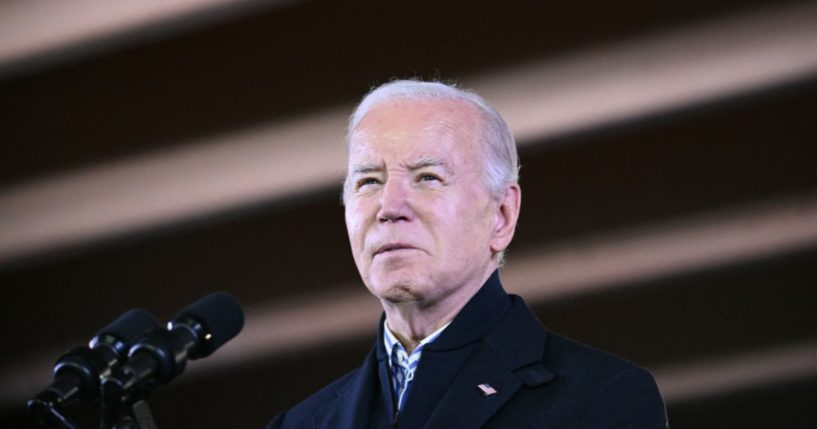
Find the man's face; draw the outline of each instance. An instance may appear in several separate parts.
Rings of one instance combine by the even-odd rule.
[[[483,143],[479,139],[481,124],[476,109],[461,102],[442,100],[385,101],[370,110],[355,129],[350,145],[348,178],[345,193],[345,218],[354,259],[364,282],[376,297],[394,303],[415,301],[431,306],[455,294],[467,285],[480,284],[493,268],[491,244],[498,204],[489,194],[483,178]]]

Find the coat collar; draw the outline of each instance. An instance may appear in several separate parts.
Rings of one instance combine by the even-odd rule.
[[[489,278],[436,340],[426,346],[424,350],[444,351],[459,348],[483,338],[489,330],[495,326],[502,318],[510,307],[511,298],[504,290],[501,284],[498,271],[494,271]],[[385,312],[380,317],[376,356],[379,361],[388,358],[383,344],[383,323],[385,319]]]
[[[507,370],[515,371],[540,361],[546,346],[547,338],[546,331],[521,297],[507,294],[501,283],[498,271],[494,271],[484,285],[464,307],[438,339],[426,346],[425,350],[444,351],[456,349],[477,341],[483,341],[500,361]]]
[[[555,376],[541,362],[547,343],[547,335],[540,323],[520,297],[506,294],[502,286],[496,270],[436,341],[426,346],[425,352],[445,354],[472,344],[474,350],[450,385],[429,418],[425,428],[481,427],[522,386],[533,387],[545,384]],[[366,421],[373,407],[383,407],[379,401],[390,400],[374,391],[381,387],[380,361],[386,358],[380,331],[375,348],[369,355],[356,376],[339,391],[334,412],[338,413],[328,426],[318,424],[319,427],[342,427],[359,428],[366,427]],[[496,394],[486,396],[477,386],[487,384],[497,390]],[[382,316],[380,322],[381,330],[384,322]]]
[[[504,317],[511,305],[511,299],[504,290],[501,284],[498,271],[494,271],[485,283],[469,301],[442,334],[432,343],[426,346],[425,350],[445,351],[459,348],[483,338]]]

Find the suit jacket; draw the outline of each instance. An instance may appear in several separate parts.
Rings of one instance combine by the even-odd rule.
[[[402,410],[396,416],[387,360],[382,342],[382,328],[375,346],[360,367],[330,384],[300,404],[273,419],[267,429],[288,428],[445,428],[663,428],[667,426],[665,408],[656,385],[650,373],[624,360],[545,330],[520,297],[505,294],[496,271],[437,339],[425,347]],[[497,393],[487,394],[479,388],[481,384],[489,384]]]

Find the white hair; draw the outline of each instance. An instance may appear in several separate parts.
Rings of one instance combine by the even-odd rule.
[[[398,100],[412,100],[435,99],[462,101],[478,109],[482,117],[483,128],[481,134],[485,149],[484,154],[484,181],[493,198],[501,198],[504,194],[507,185],[518,182],[519,163],[515,140],[508,126],[496,110],[476,93],[439,82],[428,82],[416,80],[394,80],[371,90],[356,107],[349,120],[346,137],[347,145],[351,146],[352,137],[356,128],[365,115],[377,105],[385,101]]]

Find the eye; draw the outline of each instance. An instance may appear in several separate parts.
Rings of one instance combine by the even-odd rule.
[[[424,173],[420,175],[419,175],[417,179],[417,180],[421,182],[432,181],[441,181],[441,179],[437,176],[433,174],[428,173]]]
[[[366,178],[362,178],[356,182],[356,188],[360,189],[361,188],[368,185],[374,185],[379,183],[379,180],[373,177],[364,177]]]

